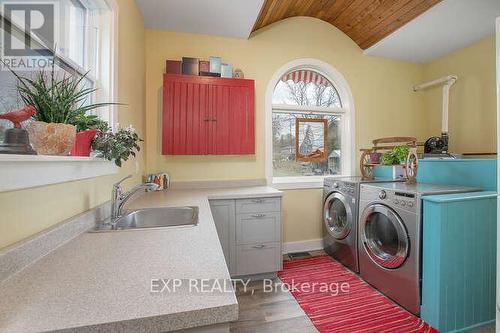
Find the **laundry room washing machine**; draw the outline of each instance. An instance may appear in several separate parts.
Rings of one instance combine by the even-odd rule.
[[[361,184],[360,191],[359,210],[360,214],[359,223],[359,265],[361,277],[381,292],[414,314],[418,315],[420,311],[421,261],[421,236],[422,214],[421,197],[427,195],[446,194],[478,191],[479,189],[466,187],[426,184],[422,183],[413,185],[409,185],[405,183],[382,183],[378,184]]]
[[[323,209],[324,233],[324,251],[331,256],[353,271],[359,273],[357,241],[357,233],[359,186],[362,183],[386,182],[391,180],[363,180],[362,177],[343,177],[339,178],[331,177],[327,177],[324,181]],[[402,179],[395,181],[405,181]]]

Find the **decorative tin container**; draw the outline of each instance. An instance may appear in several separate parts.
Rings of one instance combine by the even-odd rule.
[[[223,63],[222,65],[221,63],[221,77],[230,78],[232,78],[233,74],[232,71],[233,68],[231,64],[227,64]]]
[[[213,73],[221,73],[221,58],[219,57],[211,56],[210,58],[209,56],[210,68],[210,72]]]
[[[199,63],[199,68],[200,76],[202,72],[210,72],[210,62],[205,60],[200,60]]]
[[[174,60],[167,60],[166,63],[166,73],[171,74],[181,74],[182,72],[182,61]]]
[[[199,60],[198,58],[184,57],[182,59],[182,74],[187,75],[199,75]]]

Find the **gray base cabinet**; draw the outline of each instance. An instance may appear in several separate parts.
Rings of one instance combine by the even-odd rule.
[[[211,211],[213,216],[219,238],[224,254],[225,259],[228,267],[230,263],[230,235],[232,231],[230,229],[234,228],[233,226],[233,222],[235,214],[235,205],[234,200],[216,200],[210,202]]]
[[[281,198],[277,197],[263,198],[226,200],[210,200],[210,204],[219,237],[229,269],[231,276],[236,277],[270,273],[274,273],[282,269],[282,234],[281,211]]]

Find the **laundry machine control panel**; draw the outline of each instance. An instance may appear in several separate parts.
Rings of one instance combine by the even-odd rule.
[[[392,207],[396,207],[404,209],[412,212],[416,211],[417,202],[416,195],[413,193],[386,191],[385,198],[384,198]]]
[[[415,209],[416,203],[416,199],[414,194],[405,193],[401,193],[395,192],[394,195],[392,202],[394,205],[414,211]]]
[[[339,180],[331,179],[325,179],[324,185],[325,189],[331,191],[336,191],[345,194],[353,196],[356,194],[356,190],[357,186],[356,183]]]
[[[339,191],[345,194],[354,195],[356,190],[356,186],[354,183],[346,182],[341,182],[339,185]]]
[[[382,189],[370,188],[366,187],[361,189],[361,200],[370,201],[376,201],[384,204],[391,207],[404,209],[411,212],[416,212],[417,206],[417,197],[415,193],[401,192],[386,189]]]

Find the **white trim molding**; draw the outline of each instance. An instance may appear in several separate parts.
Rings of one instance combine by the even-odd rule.
[[[339,178],[346,177],[343,175],[332,175],[330,176],[319,176],[297,177],[279,177],[273,179],[272,187],[280,190],[295,189],[323,189],[324,181],[325,177],[332,178]]]
[[[4,192],[60,183],[114,174],[118,173],[119,168],[112,162],[100,158],[82,157],[30,155],[9,155],[0,155],[0,167],[2,171],[0,174],[0,192]]]
[[[342,110],[332,110],[342,114],[342,133],[346,133],[348,139],[341,142],[341,148],[343,156],[342,161],[342,176],[347,176],[355,174],[355,152],[353,147],[356,147],[355,142],[355,112],[354,101],[349,84],[343,75],[331,65],[318,59],[308,58],[302,58],[288,62],[278,69],[273,75],[267,86],[265,98],[265,136],[266,144],[265,148],[266,164],[266,177],[268,185],[281,189],[320,188],[324,177],[289,177],[283,180],[273,180],[272,133],[272,119],[273,107],[272,100],[275,87],[283,75],[293,70],[306,69],[316,70],[333,83],[340,97],[342,104]]]
[[[118,56],[119,52],[119,7],[116,0],[104,0],[108,8],[107,14],[101,16],[101,26],[105,27],[104,37],[102,35],[100,48],[103,49],[108,48],[106,54],[101,54],[101,71],[105,71],[108,75],[103,80],[107,94],[106,99],[104,102],[118,102],[119,95],[118,86],[119,80],[118,76],[119,68],[119,60]],[[113,104],[110,108],[108,123],[114,128],[116,127],[113,125],[119,122],[118,111],[118,106]]]
[[[321,250],[324,248],[323,241],[323,239],[313,239],[311,240],[300,241],[292,242],[288,242],[283,244],[282,253],[285,254],[291,253],[302,252]]]
[[[276,189],[281,190],[289,190],[310,189],[322,189],[323,185],[324,177],[310,177],[315,179],[308,179],[309,177],[282,177],[278,178],[275,178],[271,186]]]

